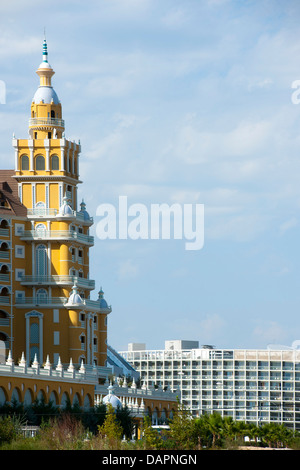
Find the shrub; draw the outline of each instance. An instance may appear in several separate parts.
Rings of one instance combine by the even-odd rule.
[[[17,427],[12,417],[8,416],[9,417],[1,417],[0,422],[0,444],[1,444],[5,442],[9,443],[10,442],[17,437]]]

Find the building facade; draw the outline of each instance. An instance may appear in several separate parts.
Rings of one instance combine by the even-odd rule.
[[[165,350],[146,350],[145,345],[130,344],[127,351],[118,352],[140,373],[142,382],[148,387],[158,386],[172,390],[179,389],[181,393],[181,400],[191,411],[194,417],[205,413],[219,412],[223,416],[231,416],[236,420],[256,423],[256,425],[272,422],[285,425],[290,428],[300,430],[300,352],[297,348],[256,350],[224,349],[217,349],[209,345],[200,347],[198,342],[191,342],[179,341],[166,341]]]
[[[95,287],[95,281],[89,278],[89,251],[95,240],[89,233],[93,220],[89,215],[83,202],[77,202],[77,188],[80,183],[79,174],[80,144],[67,140],[64,135],[65,124],[62,118],[62,107],[51,81],[54,72],[48,61],[47,44],[43,42],[43,60],[37,71],[40,82],[32,101],[29,120],[28,137],[24,139],[12,138],[15,155],[15,169],[10,171],[0,171],[2,205],[0,209],[0,278],[1,284],[0,307],[0,337],[15,359],[20,358],[24,351],[27,363],[32,362],[36,356],[41,365],[49,354],[51,364],[57,364],[59,359],[67,365],[71,358],[74,364],[79,364],[83,361],[86,365],[104,367],[106,362],[107,316],[112,310],[105,301],[101,289],[95,300],[89,298]]]

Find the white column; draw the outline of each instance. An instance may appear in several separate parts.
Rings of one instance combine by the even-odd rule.
[[[46,171],[50,171],[50,144],[49,139],[45,139],[44,142],[46,153]]]
[[[19,167],[18,149],[18,141],[17,139],[13,139],[13,146],[15,150],[15,171],[19,171],[20,168]]]
[[[41,314],[39,317],[39,352],[40,352],[39,356],[39,363],[42,364],[43,362],[43,317]]]
[[[64,159],[65,151],[65,147],[66,139],[60,139],[61,158],[60,167],[60,168],[63,172],[65,169]]]
[[[34,141],[32,140],[28,140],[28,144],[30,152],[30,171],[34,171],[34,160],[33,156],[34,152]]]
[[[75,172],[75,143],[73,143],[72,158],[72,174],[76,173]]]

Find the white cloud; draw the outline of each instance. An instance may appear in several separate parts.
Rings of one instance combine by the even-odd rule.
[[[275,321],[265,321],[260,323],[253,331],[253,336],[255,340],[263,344],[282,344],[288,337],[288,333],[285,327]]]
[[[118,270],[118,276],[119,280],[124,281],[129,281],[136,278],[137,277],[139,272],[139,268],[137,264],[132,261],[131,259],[126,259],[128,260],[122,261],[120,262]]]

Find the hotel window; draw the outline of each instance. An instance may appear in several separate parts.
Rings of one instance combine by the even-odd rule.
[[[24,230],[24,224],[22,224],[16,223],[15,226],[15,234],[16,236],[20,236]]]
[[[21,170],[25,170],[23,171],[29,170],[29,159],[27,155],[23,155],[21,158]]]
[[[25,269],[15,269],[15,280],[20,282],[22,279],[22,278],[25,274]]]
[[[30,342],[36,344],[40,343],[39,342],[39,327],[38,323],[32,323],[30,326]]]
[[[51,159],[51,169],[54,170],[59,170],[59,159],[57,155],[53,155]]]
[[[54,331],[54,345],[59,345],[60,343],[60,332],[58,331]]]
[[[47,249],[45,245],[38,245],[36,248],[36,266],[35,264],[36,271],[36,275],[47,275],[47,259],[48,261],[47,253]]]
[[[15,248],[15,257],[18,258],[24,258],[25,256],[25,248],[24,246],[16,245]]]
[[[44,171],[45,169],[45,159],[42,155],[38,155],[36,158],[36,170],[39,171]]]
[[[85,313],[81,312],[80,311],[79,318],[82,328],[83,327],[85,326]]]
[[[48,295],[47,291],[44,289],[38,289],[37,294],[37,302],[40,303],[47,303]]]
[[[55,323],[59,323],[59,311],[58,309],[54,309],[53,312],[53,322]]]
[[[83,334],[80,336],[81,350],[83,350],[85,349],[85,337]]]

